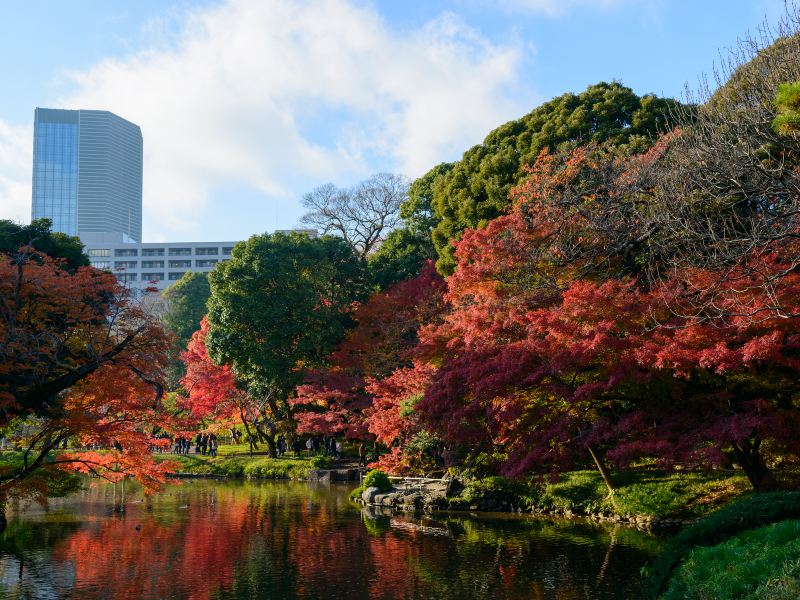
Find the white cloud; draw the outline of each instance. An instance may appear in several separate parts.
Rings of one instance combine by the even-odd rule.
[[[0,218],[12,220],[16,222],[29,222],[31,213],[31,179],[32,149],[32,127],[13,125],[4,121],[0,120]]]
[[[525,110],[510,99],[523,53],[516,44],[494,44],[453,16],[444,15],[415,31],[394,32],[374,9],[346,0],[288,1],[232,0],[220,6],[189,12],[174,39],[120,60],[105,60],[82,72],[69,74],[76,86],[59,101],[61,106],[107,109],[141,125],[145,141],[145,227],[148,240],[190,234],[203,217],[203,208],[216,199],[212,190],[227,184],[255,188],[265,195],[294,205],[300,193],[328,179],[341,184],[370,173],[378,165],[415,177],[442,160],[453,159],[499,124]],[[29,150],[26,159],[28,181],[30,170]]]

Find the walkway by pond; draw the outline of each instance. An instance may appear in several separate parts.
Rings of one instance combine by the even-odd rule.
[[[149,501],[135,488],[128,487],[124,515],[113,512],[113,486],[91,483],[88,489],[71,497],[53,501],[48,512],[34,506],[14,516],[0,548],[0,598],[158,599],[175,598],[207,599],[256,598],[347,600],[412,598],[473,599],[519,599],[542,598],[574,599],[639,598],[639,568],[661,548],[659,540],[637,531],[578,522],[503,515],[445,515],[429,517],[364,513],[348,501],[348,487],[289,482],[261,483],[198,480],[170,486]]]

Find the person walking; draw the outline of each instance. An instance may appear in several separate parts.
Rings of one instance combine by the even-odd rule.
[[[366,452],[366,448],[363,440],[359,445],[358,451],[359,455],[359,467],[364,467],[365,469],[367,465]]]
[[[343,443],[340,439],[335,442],[335,449],[336,457],[337,459],[341,459],[343,450]]]
[[[308,438],[306,442],[306,447],[308,454],[309,457],[311,457],[313,452],[314,444],[312,438]]]

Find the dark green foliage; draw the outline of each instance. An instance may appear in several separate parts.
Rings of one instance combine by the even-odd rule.
[[[167,288],[163,293],[168,302],[168,307],[163,316],[164,322],[175,335],[180,349],[185,348],[194,332],[198,331],[200,327],[200,322],[206,313],[206,304],[211,294],[207,273],[191,272],[186,272],[182,278]]]
[[[441,163],[413,182],[409,187],[406,201],[401,205],[400,214],[406,228],[414,234],[428,238],[431,244],[430,237],[431,233],[438,223],[438,218],[433,207],[435,185],[452,170],[457,163]]]
[[[765,526],[783,520],[800,518],[800,492],[782,492],[760,493],[730,504],[683,530],[672,539],[666,549],[654,562],[650,568],[649,586],[654,597],[664,590],[672,574],[694,547],[701,546],[711,546],[724,541],[740,532]]]
[[[363,488],[366,489],[370,487],[376,487],[381,491],[387,491],[393,488],[388,476],[384,472],[377,470],[371,470],[365,475],[363,482]]]
[[[489,496],[497,500],[506,501],[517,506],[526,506],[531,503],[531,488],[524,482],[517,480],[513,480],[498,476],[490,476],[482,479],[474,480],[469,482],[461,495],[469,502],[477,501]]]
[[[90,264],[88,256],[84,252],[83,245],[77,237],[72,237],[59,232],[51,232],[52,223],[50,219],[34,219],[29,225],[20,225],[8,220],[0,220],[0,252],[11,254],[16,253],[21,246],[31,245],[37,250],[51,257],[64,259],[66,268],[72,270],[80,266],[86,266]]]
[[[564,94],[542,105],[520,119],[506,123],[489,134],[483,143],[468,150],[460,161],[445,168],[440,165],[423,177],[433,179],[430,222],[434,225],[433,240],[438,256],[437,269],[444,274],[451,274],[455,266],[451,241],[459,238],[464,229],[480,227],[501,214],[509,204],[509,190],[524,177],[526,166],[532,164],[543,149],[557,150],[567,146],[594,143],[607,143],[627,152],[639,152],[648,148],[657,132],[665,128],[666,116],[675,102],[650,95],[639,97],[630,89],[616,82],[610,83],[601,82],[578,94]],[[413,210],[424,215],[424,202]]]
[[[185,375],[186,369],[185,365],[180,358],[180,353],[185,350],[193,334],[199,330],[201,321],[207,310],[206,305],[211,292],[207,273],[187,272],[182,278],[167,288],[163,294],[168,303],[167,308],[162,318],[168,329],[172,331],[175,336],[175,341],[170,354],[170,359],[167,372],[168,389],[174,390],[179,387],[181,378]]]
[[[353,500],[359,500],[366,489],[370,487],[376,487],[383,492],[391,490],[393,487],[387,475],[381,471],[377,470],[370,470],[365,476],[360,486],[354,489],[350,493],[350,498]]]
[[[753,600],[767,598],[774,600],[794,600],[800,596],[800,521],[789,520],[758,529],[744,532],[716,546],[696,548],[676,572],[663,599],[668,600],[678,600],[712,598],[719,600]]]
[[[434,184],[453,168],[453,163],[441,163],[412,183],[409,187],[406,199],[400,209],[400,215],[403,222],[403,228],[392,231],[374,253],[368,257],[371,280],[378,290],[383,290],[398,282],[415,277],[419,274],[426,261],[436,259],[437,254],[432,241],[432,232],[438,221],[432,206]]]
[[[413,233],[410,229],[403,228],[393,231],[374,253],[368,257],[368,263],[371,282],[378,291],[383,291],[394,284],[404,280],[411,279],[419,275],[426,261],[435,258],[435,253],[429,232],[427,237]]]
[[[319,366],[339,343],[351,321],[349,310],[354,301],[362,298],[366,289],[364,263],[343,239],[329,236],[313,239],[305,235],[275,233],[254,236],[236,246],[229,261],[219,264],[210,275],[211,296],[208,302],[208,319],[211,326],[207,344],[211,357],[219,363],[231,365],[238,379],[250,392],[284,399],[304,377],[305,369]]]
[[[778,109],[778,114],[773,121],[773,127],[776,132],[781,135],[788,135],[800,133],[800,82],[781,84],[783,85],[779,86],[775,101],[776,108]]]
[[[314,469],[325,469],[329,467],[331,463],[330,457],[318,455],[319,456],[313,456],[309,461],[310,466]]]

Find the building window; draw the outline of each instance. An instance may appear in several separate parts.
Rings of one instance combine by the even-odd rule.
[[[142,256],[164,256],[164,248],[142,248]]]
[[[151,272],[147,273],[142,273],[141,276],[142,281],[160,281],[164,280],[164,273],[158,273]]]
[[[138,255],[138,249],[115,249],[115,257],[134,257]]]
[[[191,256],[192,250],[191,248],[169,248],[169,256]]]
[[[172,281],[178,280],[182,278],[185,273],[186,272],[172,272],[168,273],[168,279]]]
[[[169,268],[191,268],[191,260],[170,260],[168,263]]]
[[[96,262],[92,262],[91,264],[94,268],[99,269],[110,269],[111,265],[110,261],[100,261]]]
[[[137,280],[137,274],[133,273],[121,273],[117,275],[117,279],[122,282],[132,282]]]
[[[137,269],[137,261],[115,261],[114,265],[116,269]]]
[[[218,255],[218,247],[199,247],[195,249],[195,255]]]
[[[207,259],[205,260],[196,260],[195,263],[196,267],[213,267],[218,261],[215,259]]]
[[[143,260],[141,264],[143,269],[148,268],[164,268],[164,260],[146,261]]]
[[[86,254],[90,257],[110,257],[110,249],[89,249]]]
[[[226,255],[230,255],[232,253],[233,247],[223,247],[222,250],[222,254]]]

